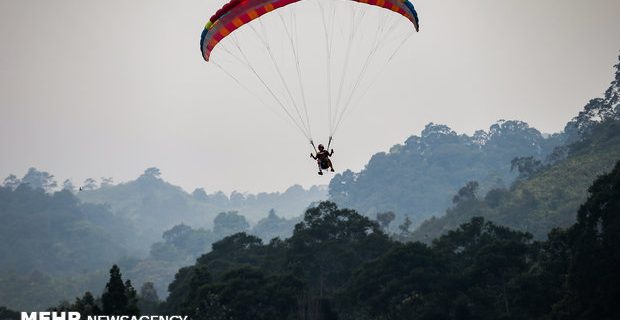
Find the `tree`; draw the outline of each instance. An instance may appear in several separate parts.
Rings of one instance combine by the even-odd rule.
[[[474,217],[469,222],[462,225],[457,229],[449,232],[433,242],[433,250],[440,255],[450,271],[449,277],[455,280],[447,282],[448,288],[455,296],[451,300],[455,300],[460,290],[464,290],[465,298],[461,307],[463,312],[470,314],[474,319],[488,319],[511,318],[517,314],[514,307],[517,294],[517,290],[514,286],[512,280],[527,271],[531,266],[528,262],[531,256],[532,246],[532,234],[517,231],[485,221],[482,217]],[[438,302],[437,308],[447,302]]]
[[[51,192],[55,188],[57,187],[57,183],[54,178],[55,177],[47,172],[39,171],[35,168],[31,167],[25,175],[21,180],[21,183],[29,186],[33,189],[42,189],[47,192]]]
[[[101,177],[101,187],[108,187],[113,185],[114,183],[113,178],[111,177]]]
[[[227,212],[222,212],[218,214],[214,220],[214,224],[213,231],[218,235],[223,236],[245,231],[249,228],[249,224],[244,216],[240,215],[235,211],[231,211]]]
[[[251,233],[258,236],[262,239],[267,242],[272,239],[277,238],[285,239],[291,236],[295,224],[297,220],[295,219],[288,220],[284,218],[278,216],[274,209],[270,209],[267,217],[260,220],[258,222],[252,229]]]
[[[155,167],[150,167],[145,170],[143,176],[150,177],[154,178],[159,179],[161,175],[161,170]]]
[[[110,278],[106,286],[102,297],[103,313],[107,315],[133,315],[137,314],[137,308],[134,309],[136,295],[130,282],[126,283],[123,283],[122,276],[117,265],[114,265],[110,270]]]
[[[424,303],[431,299],[433,293],[440,292],[445,280],[441,277],[447,271],[446,266],[441,264],[437,255],[426,245],[417,242],[398,246],[393,248],[379,258],[363,266],[355,272],[345,294],[343,296],[345,304],[352,307],[351,313],[357,310],[371,314],[369,319],[408,319],[412,318],[423,319],[426,313]]]
[[[145,282],[140,289],[140,293],[138,303],[138,307],[142,314],[147,315],[151,315],[159,313],[160,300],[155,287],[152,282]]]
[[[567,291],[563,300],[556,309],[558,317],[562,319],[614,319],[620,317],[620,310],[616,307],[620,297],[620,251],[620,160],[612,172],[598,178],[589,189],[590,195],[587,200],[579,209],[576,223],[568,231],[573,253],[570,262],[567,281]]]
[[[519,179],[528,179],[545,167],[540,160],[536,159],[532,156],[528,157],[518,157],[514,158],[511,162],[511,171],[517,170],[519,174]]]
[[[381,213],[377,213],[376,218],[379,222],[381,226],[384,231],[389,232],[389,226],[391,222],[395,219],[396,215],[391,211]]]
[[[14,190],[15,189],[21,184],[21,180],[17,178],[14,174],[11,174],[5,178],[3,184],[3,186]]]
[[[81,186],[81,190],[87,191],[91,191],[97,189],[98,187],[97,181],[95,179],[91,178],[87,178],[84,182],[82,188]]]
[[[378,223],[349,209],[339,209],[335,203],[326,201],[313,208],[309,208],[304,215],[304,220],[296,225],[293,236],[286,241],[288,251],[286,264],[294,274],[303,274],[303,279],[308,283],[311,294],[310,299],[321,299],[332,294],[350,278],[353,268],[384,253],[391,243],[388,237],[382,231]]]
[[[406,235],[410,232],[410,228],[412,224],[411,220],[410,220],[408,215],[406,215],[405,218],[404,222],[400,225],[399,224],[399,229],[401,233],[401,235]]]
[[[133,315],[138,316],[140,315],[140,311],[138,307],[138,295],[136,291],[132,285],[130,280],[126,280],[124,285],[125,289],[125,294],[127,298],[127,305],[125,310],[125,314],[130,316]]]
[[[0,306],[0,320],[19,320],[20,318],[20,313],[16,311],[11,310],[5,307]]]
[[[392,147],[388,153],[383,152],[373,155],[367,165],[359,172],[346,171],[333,177],[329,185],[330,200],[336,202],[339,206],[354,209],[369,216],[374,216],[377,212],[392,211],[396,214],[396,221],[403,221],[405,213],[409,215],[414,227],[426,219],[443,212],[451,206],[451,199],[456,192],[469,181],[479,181],[480,189],[485,191],[505,183],[511,183],[515,178],[515,174],[510,172],[510,161],[517,156],[534,156],[542,159],[555,147],[564,143],[564,135],[544,135],[524,122],[500,120],[485,131],[479,130],[474,135],[458,134],[445,125],[431,124],[427,125],[419,136],[411,136],[403,144]]]
[[[208,200],[208,196],[204,188],[196,188],[192,193],[192,197],[197,200],[202,201],[206,201]]]
[[[76,189],[74,185],[70,179],[66,179],[63,183],[62,188],[64,190],[66,190],[72,193],[74,193]]]
[[[465,186],[461,188],[458,192],[453,198],[453,203],[456,204],[462,203],[477,199],[477,194],[476,194],[479,187],[479,183],[476,181],[469,181]]]
[[[179,244],[179,240],[183,238],[185,236],[193,231],[191,227],[184,224],[180,224],[175,226],[169,230],[165,231],[162,235],[165,241],[171,243],[175,244]]]
[[[266,320],[289,319],[296,309],[297,305],[297,297],[301,292],[303,285],[299,280],[291,276],[268,276],[256,269],[246,267],[229,271],[223,277],[221,283],[199,289],[196,314],[225,314],[229,319],[250,320]],[[210,306],[212,307],[203,309],[203,306]],[[210,302],[211,298],[216,301]]]
[[[230,202],[234,205],[241,205],[246,199],[245,194],[242,193],[237,191],[233,191],[230,195]]]
[[[95,300],[94,296],[89,292],[87,291],[82,298],[77,297],[75,302],[71,309],[80,313],[82,317],[92,316],[101,314],[101,311]]]
[[[589,101],[584,108],[572,121],[567,124],[567,127],[571,126],[571,127],[575,128],[579,135],[582,136],[590,132],[594,126],[603,121],[613,118],[614,114],[613,107],[602,98],[596,98]]]
[[[140,292],[140,296],[141,300],[152,302],[160,302],[159,297],[155,287],[153,283],[151,282],[145,282],[142,286]]]

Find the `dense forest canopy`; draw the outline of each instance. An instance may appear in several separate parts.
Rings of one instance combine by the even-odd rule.
[[[561,134],[545,136],[524,122],[518,121],[501,121],[491,126],[488,131],[479,130],[474,135],[458,134],[445,125],[429,123],[419,136],[412,136],[406,140],[404,144],[392,147],[389,153],[379,153],[374,155],[363,170],[357,173],[348,170],[335,176],[330,183],[329,188],[330,199],[342,206],[353,208],[370,216],[382,211],[391,211],[397,214],[397,221],[402,221],[407,214],[416,226],[431,215],[441,215],[450,204],[450,200],[459,188],[469,181],[475,180],[480,182],[482,189],[487,190],[492,188],[510,185],[516,175],[512,172],[510,163],[515,157],[528,156],[543,159],[565,140],[565,136]]]
[[[236,232],[245,231],[267,238],[290,235],[297,219],[280,218],[273,209],[252,228],[244,216],[233,210],[210,215],[209,206],[191,209],[191,204],[194,197],[160,179],[157,168],[149,169],[128,188],[127,184],[115,185],[107,177],[100,186],[92,179],[83,185],[80,192],[69,180],[59,186],[52,174],[32,168],[21,179],[11,174],[0,187],[0,262],[0,299],[5,305],[22,310],[35,310],[47,307],[62,299],[99,287],[105,281],[105,269],[113,262],[123,266],[129,276],[136,280],[138,285],[149,282],[165,296],[167,286],[179,268],[192,264],[197,257],[209,251],[212,243]],[[128,199],[124,212],[115,211],[110,205],[81,201],[78,197],[95,192],[123,194],[124,191],[132,191],[120,199]],[[267,197],[275,201],[294,195],[292,199],[306,199],[312,193],[299,187],[293,187],[285,194],[272,194]],[[191,227],[181,222],[193,214],[200,215],[201,222]],[[159,232],[157,228],[164,228],[163,217],[170,217],[169,223],[178,222]],[[210,224],[210,229],[201,227]]]
[[[617,249],[620,244],[620,161],[610,173],[599,177],[589,189],[590,195],[579,210],[577,223],[566,229],[553,229],[545,241],[534,241],[531,234],[503,227],[477,216],[427,245],[419,242],[403,243],[390,239],[375,222],[349,209],[339,209],[334,203],[326,202],[308,210],[291,238],[284,240],[275,239],[265,245],[259,238],[242,233],[231,236],[214,244],[213,251],[199,258],[194,266],[181,269],[170,286],[170,295],[162,307],[166,312],[188,314],[197,319],[537,319],[612,319],[619,314],[613,302],[620,298],[620,277],[615,275],[620,265],[620,257]]]
[[[142,249],[145,251],[151,243],[159,240],[159,235],[175,225],[183,223],[196,227],[210,228],[215,217],[219,212],[237,211],[252,223],[256,223],[274,209],[282,216],[289,218],[301,216],[308,205],[314,202],[323,200],[327,197],[325,188],[314,186],[307,190],[298,185],[292,186],[284,192],[249,194],[233,192],[228,196],[221,192],[209,194],[202,188],[195,189],[191,194],[187,193],[179,187],[164,181],[156,168],[152,168],[133,181],[82,192],[77,195],[83,202],[102,203],[110,205],[113,211],[139,225],[139,235],[143,238],[145,245]]]
[[[550,165],[540,164],[522,174],[520,178],[508,188],[495,188],[485,193],[477,187],[472,190],[467,190],[468,186],[464,186],[459,192],[469,193],[470,197],[454,198],[453,206],[449,208],[444,216],[427,220],[408,237],[412,240],[428,241],[455,228],[468,220],[473,216],[482,216],[499,224],[534,234],[539,239],[544,238],[549,231],[555,227],[567,227],[575,222],[575,213],[580,204],[586,199],[588,186],[597,176],[610,170],[618,159],[620,154],[620,121],[609,120],[592,129],[580,142],[574,143],[566,148],[564,158]]]
[[[497,223],[517,229],[533,233],[535,237],[542,239],[553,227],[568,227],[576,221],[574,213],[587,196],[587,188],[596,177],[612,169],[620,154],[620,62],[615,68],[615,78],[605,92],[604,97],[591,100],[577,116],[567,123],[565,130],[566,144],[558,147],[543,161],[527,157],[519,157],[512,160],[511,165],[519,174],[518,179],[508,188],[495,188],[489,191],[476,189],[468,199],[455,200],[444,216],[427,220],[412,234],[405,238],[412,240],[428,241],[458,226],[474,216],[482,216]],[[464,186],[462,192],[468,187]]]
[[[129,223],[111,213],[106,206],[82,203],[70,192],[65,190],[51,194],[45,193],[42,188],[34,189],[28,184],[21,184],[14,189],[10,186],[0,187],[0,258],[0,301],[15,308],[47,307],[61,297],[84,290],[101,280],[101,275],[95,271],[129,253],[128,245],[135,239],[130,238],[134,231]]]
[[[610,170],[617,158],[618,142],[613,122],[620,119],[620,63],[614,66],[615,76],[602,97],[590,100],[581,112],[567,123],[563,132],[549,135],[540,132],[521,121],[500,121],[485,131],[479,130],[472,135],[458,134],[445,125],[428,124],[419,136],[411,136],[401,145],[396,145],[387,153],[376,153],[361,172],[346,171],[335,176],[329,184],[330,200],[342,206],[355,209],[361,213],[373,217],[378,213],[395,212],[397,224],[408,218],[414,228],[430,217],[440,217],[453,206],[452,197],[471,180],[478,183],[478,196],[484,196],[490,190],[511,189],[516,178],[517,184],[540,171],[546,171],[530,184],[535,197],[546,189],[556,192],[555,187],[568,187],[567,194],[544,195],[540,200],[546,206],[552,207],[557,203],[563,209],[547,208],[536,214],[544,220],[540,229],[529,226],[522,226],[514,221],[500,221],[508,226],[530,231],[541,238],[554,226],[569,226],[575,219],[570,215],[586,197],[586,188],[597,175]],[[454,228],[471,216],[441,228],[445,231]],[[571,158],[556,167],[550,165],[560,162],[567,157]],[[514,209],[522,213],[527,208]],[[491,196],[499,195],[495,191]],[[599,128],[604,123],[606,128]],[[566,200],[570,203],[562,204]]]

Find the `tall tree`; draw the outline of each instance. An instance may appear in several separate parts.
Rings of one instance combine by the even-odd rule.
[[[586,203],[581,206],[578,213],[577,222],[569,231],[574,253],[571,260],[567,283],[568,291],[558,311],[559,318],[566,319],[616,319],[620,317],[620,309],[616,306],[620,298],[620,245],[620,160],[611,173],[601,176],[589,189],[590,195]]]
[[[82,298],[76,298],[76,301],[72,307],[72,310],[79,312],[83,317],[96,315],[100,315],[101,311],[95,300],[94,296],[90,292],[86,292]]]
[[[376,218],[378,222],[379,222],[382,228],[385,232],[389,232],[389,226],[391,222],[395,219],[396,215],[391,211],[386,211],[388,212],[377,213]]]
[[[84,182],[82,188],[81,186],[81,190],[90,191],[94,190],[98,188],[98,185],[95,179],[91,178],[87,178]]]
[[[249,224],[244,216],[240,215],[235,211],[228,212],[222,212],[218,214],[214,220],[214,224],[213,231],[217,234],[223,236],[245,231],[249,228]]]
[[[123,282],[121,272],[117,265],[113,265],[110,271],[110,277],[108,282],[106,285],[102,298],[103,313],[107,315],[125,315],[129,305],[129,301],[125,284]]]
[[[161,175],[161,170],[155,167],[150,167],[145,170],[143,176],[146,177],[150,177],[154,178],[159,179]]]
[[[76,189],[73,183],[70,179],[66,179],[63,183],[62,185],[62,189],[74,193]]]
[[[15,174],[11,174],[5,178],[3,184],[4,187],[10,188],[14,190],[15,189],[21,184],[21,180],[14,175]]]
[[[125,287],[125,294],[127,298],[127,306],[125,310],[125,314],[128,315],[134,315],[138,316],[140,315],[140,311],[138,307],[138,295],[130,280],[126,280],[124,285]]]
[[[51,192],[55,188],[57,187],[57,183],[54,178],[54,176],[47,172],[43,171],[39,171],[35,168],[31,167],[25,175],[21,180],[21,183],[29,186],[34,189],[42,189],[47,192]]]

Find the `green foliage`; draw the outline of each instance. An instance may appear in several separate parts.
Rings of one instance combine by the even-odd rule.
[[[154,284],[151,282],[146,282],[141,286],[138,302],[138,308],[142,314],[148,315],[152,315],[157,314],[159,308],[160,302],[159,296],[156,289]]]
[[[132,231],[123,219],[113,216],[105,206],[79,203],[78,199],[71,193],[65,190],[52,194],[46,193],[41,189],[33,189],[23,183],[15,189],[8,187],[0,187],[0,265],[0,301],[10,307],[22,310],[42,310],[62,299],[66,299],[103,284],[105,278],[99,271],[102,265],[109,265],[128,252],[125,243]]]
[[[213,251],[201,257],[194,266],[181,269],[172,284],[166,306],[169,313],[187,313],[201,319],[500,319],[616,319],[620,315],[614,303],[620,296],[620,278],[616,275],[620,267],[620,215],[620,161],[612,172],[599,178],[589,189],[590,195],[579,211],[577,223],[567,230],[555,229],[550,232],[546,241],[535,241],[530,233],[510,229],[479,217],[473,217],[455,229],[444,234],[429,245],[418,242],[403,243],[390,240],[376,223],[352,210],[338,208],[334,203],[326,202],[308,210],[289,239],[273,241],[265,246],[259,238],[240,233],[213,244]],[[467,208],[473,212],[485,202],[501,205],[507,195],[497,192],[485,199],[476,197],[476,185],[472,183],[462,189],[456,202],[456,208]]]
[[[249,227],[249,224],[245,218],[234,211],[229,212],[222,212],[217,215],[214,220],[214,224],[213,231],[217,234],[225,235],[248,231]]]
[[[617,318],[619,313],[616,304],[620,297],[620,277],[618,273],[620,267],[620,161],[612,172],[599,178],[589,189],[590,197],[579,209],[577,223],[567,231],[568,241],[572,250],[567,279],[567,291],[562,302],[558,307],[556,313],[559,319],[612,319]]]
[[[580,141],[569,146],[567,158],[546,166],[528,174],[528,179],[519,180],[509,189],[492,189],[483,199],[476,198],[464,203],[455,203],[454,207],[448,209],[445,216],[427,220],[408,238],[411,240],[428,241],[455,228],[475,216],[481,216],[500,224],[532,233],[536,238],[541,239],[552,229],[556,227],[568,228],[576,220],[575,212],[586,199],[588,187],[596,177],[612,169],[620,154],[620,121],[606,121],[591,128],[590,132]]]
[[[80,313],[82,317],[101,315],[103,314],[101,310],[99,302],[97,301],[91,293],[87,291],[81,298],[79,297],[76,298],[74,303],[72,304],[66,301],[61,302],[58,306],[48,309],[51,311],[55,311],[60,312],[65,311],[75,311]]]
[[[54,178],[54,176],[47,172],[38,171],[36,168],[31,167],[21,180],[21,184],[29,187],[33,189],[40,189],[49,192],[53,191],[57,187],[57,183]]]
[[[531,234],[511,230],[476,217],[434,241],[430,247],[417,243],[399,245],[378,259],[365,265],[359,270],[347,290],[341,296],[354,318],[389,319],[616,319],[620,314],[614,303],[620,298],[620,277],[616,274],[620,267],[620,232],[620,161],[613,171],[598,178],[589,189],[590,195],[579,211],[577,223],[565,231],[557,229],[551,231],[546,241],[533,243]]]
[[[0,305],[0,320],[19,320],[20,318],[20,313],[16,311],[11,310],[5,307],[1,307]]]
[[[94,297],[90,292],[86,292],[82,298],[76,298],[76,302],[74,304],[73,310],[80,312],[83,317],[86,316],[98,315],[102,314],[101,310],[96,302]]]
[[[127,275],[138,283],[152,282],[156,289],[164,293],[168,285],[174,279],[174,275],[179,268],[192,264],[200,256],[210,251],[213,243],[239,231],[247,229],[248,224],[244,217],[234,212],[220,213],[214,223],[214,228],[218,232],[201,228],[195,229],[183,224],[177,225],[163,233],[163,241],[152,244],[149,256],[145,259],[125,259],[120,262]],[[273,209],[269,216],[261,221],[249,232],[260,237],[266,241],[279,236],[283,238],[292,233],[296,219],[290,220],[278,217]]]
[[[192,194],[186,192],[181,188],[162,180],[160,170],[156,168],[149,168],[136,180],[125,183],[84,189],[76,195],[84,202],[109,205],[113,212],[127,220],[135,229],[133,235],[135,239],[131,243],[133,249],[144,253],[148,252],[150,245],[160,240],[159,236],[165,231],[171,229],[174,225],[186,224],[196,228],[212,229],[211,221],[221,212],[238,211],[255,222],[263,217],[272,207],[290,217],[301,215],[309,204],[326,198],[326,190],[319,187],[313,187],[307,190],[298,185],[293,186],[282,193],[243,194],[238,192],[234,192],[228,196],[220,192],[208,194],[202,188],[196,189]],[[221,235],[226,235],[243,230],[248,229],[249,226],[238,226],[230,230],[213,230]]]
[[[251,233],[259,237],[264,241],[268,241],[272,239],[277,238],[284,239],[289,237],[293,234],[294,225],[301,221],[301,218],[286,219],[277,215],[275,210],[271,209],[267,217],[262,219],[252,228]]]
[[[421,295],[429,294],[436,290],[440,287],[441,275],[445,271],[436,255],[427,246],[420,243],[412,243],[396,246],[378,259],[371,262],[356,271],[345,293],[340,295],[345,305],[351,305],[351,314],[367,314],[373,317],[398,318],[403,319],[409,314],[418,313],[416,306]]]
[[[106,285],[105,290],[102,296],[103,311],[105,314],[116,315],[121,315],[126,308],[128,304],[128,298],[126,294],[126,289],[121,276],[120,270],[115,264],[110,271],[110,279]]]
[[[393,211],[396,215],[398,224],[408,215],[415,226],[433,215],[440,215],[451,205],[451,197],[468,181],[479,181],[482,192],[511,183],[516,175],[510,171],[510,162],[514,157],[531,156],[536,159],[542,159],[556,147],[562,144],[564,137],[560,135],[553,135],[546,138],[538,131],[526,123],[518,121],[501,121],[491,126],[488,132],[480,131],[471,136],[458,134],[444,125],[428,124],[419,137],[411,136],[404,144],[393,147],[389,153],[379,153],[374,155],[363,170],[358,173],[347,171],[335,176],[330,183],[329,189],[330,199],[341,206],[355,209],[368,216],[374,216],[377,212]]]
[[[213,244],[212,251],[199,258],[195,266],[181,269],[169,287],[170,292],[166,304],[166,311],[172,313],[200,309],[210,310],[217,315],[234,319],[265,318],[285,319],[295,311],[301,317],[320,314],[327,315],[334,313],[329,297],[333,297],[337,291],[344,287],[356,267],[381,255],[392,243],[382,231],[377,223],[351,210],[337,208],[334,203],[325,202],[306,211],[303,221],[296,225],[293,236],[285,240],[275,239],[265,246],[260,238],[242,233],[233,235]],[[249,311],[245,309],[253,306],[259,310]],[[247,305],[240,305],[237,301],[247,301]]]
[[[387,233],[389,233],[389,226],[396,216],[395,216],[394,212],[389,211],[387,212],[376,213],[376,219],[380,224],[383,230]]]
[[[267,276],[259,270],[246,267],[232,270],[223,275],[222,280],[216,284],[208,284],[201,286],[192,299],[197,308],[192,314],[200,319],[213,319],[221,318],[246,320],[261,319],[267,320],[276,319],[288,319],[296,310],[297,297],[301,295],[303,286],[299,280],[291,276]]]
[[[110,315],[140,315],[137,305],[137,294],[130,281],[123,282],[119,267],[115,265],[110,270],[110,278],[101,297],[103,314]]]
[[[100,298],[96,298],[88,291],[84,293],[83,297],[77,297],[73,305],[65,300],[55,307],[47,309],[50,311],[76,311],[80,313],[83,318],[94,315],[119,316],[140,316],[141,314],[154,315],[159,313],[160,307],[160,303],[158,295],[153,283],[146,283],[142,286],[139,296],[133,286],[131,280],[123,281],[120,269],[117,265],[113,265],[109,272],[109,279]]]

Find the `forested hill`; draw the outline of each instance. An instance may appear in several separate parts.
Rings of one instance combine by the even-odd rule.
[[[620,120],[606,122],[597,126],[581,141],[568,146],[568,157],[551,165],[544,165],[535,161],[522,163],[522,177],[510,188],[496,188],[485,194],[476,188],[476,184],[470,184],[462,188],[454,199],[454,207],[448,209],[446,215],[425,221],[412,235],[411,240],[428,241],[457,227],[474,216],[481,216],[496,223],[532,233],[536,238],[543,238],[553,227],[567,227],[575,222],[577,209],[587,196],[587,188],[596,177],[611,170],[615,162],[620,160]]]
[[[619,312],[615,304],[620,294],[620,278],[616,275],[620,264],[618,255],[620,218],[620,161],[612,172],[598,178],[589,189],[591,195],[578,211],[578,221],[566,230],[553,230],[546,241],[534,242],[530,234],[510,229],[475,217],[428,245],[417,242],[404,244],[389,238],[376,223],[352,210],[337,208],[334,203],[324,202],[306,212],[303,221],[296,226],[292,237],[285,240],[276,239],[265,245],[258,238],[242,233],[228,237],[214,244],[213,251],[200,257],[194,266],[182,268],[169,287],[170,293],[161,311],[170,314],[186,314],[193,318],[220,319],[466,319],[618,319]]]
[[[590,158],[584,154],[591,153],[605,157],[605,153],[612,155],[615,149],[606,150],[599,145],[589,145],[585,142],[569,148],[571,144],[579,142],[605,120],[618,119],[620,112],[620,64],[615,66],[615,76],[603,97],[592,99],[576,117],[569,121],[561,134],[545,135],[521,121],[500,121],[490,127],[488,131],[478,131],[472,135],[458,134],[445,125],[428,124],[418,137],[411,136],[404,144],[395,146],[387,153],[376,153],[361,172],[347,171],[334,177],[329,186],[330,199],[342,206],[354,209],[373,218],[376,213],[391,211],[395,213],[397,224],[406,214],[415,226],[431,216],[443,216],[446,210],[452,206],[453,195],[470,181],[477,181],[477,193],[483,195],[490,190],[510,187],[518,173],[512,169],[530,170],[526,162],[539,165],[552,163],[565,156],[567,150],[571,149],[573,154],[572,161],[585,161],[581,164],[563,165],[556,170],[568,170],[563,174],[574,174],[579,182],[567,187],[573,193],[568,195],[573,213],[577,203],[584,199],[586,187],[598,173],[609,170],[613,156],[599,163],[597,155]],[[616,146],[615,142],[604,134],[617,134],[612,127],[600,131],[598,137],[592,136],[593,141]],[[546,227],[542,230],[527,229],[538,235],[545,234]],[[562,203],[564,195],[556,194],[555,203]],[[562,221],[561,226],[574,220],[572,216]],[[518,222],[509,222],[510,226],[519,228]],[[544,190],[546,181],[536,188]],[[585,170],[580,181],[576,175]],[[556,182],[571,182],[565,179]],[[456,227],[458,223],[446,228]]]
[[[481,130],[472,135],[458,134],[445,125],[428,124],[419,136],[411,136],[401,145],[396,145],[387,153],[379,153],[374,155],[363,170],[357,173],[349,171],[336,175],[331,181],[329,187],[330,199],[342,206],[355,209],[362,213],[373,217],[377,212],[394,211],[399,222],[406,214],[416,224],[433,215],[441,215],[450,206],[452,197],[466,182],[473,180],[479,181],[482,189],[487,190],[497,187],[510,185],[516,175],[511,172],[511,159],[520,156],[532,156],[538,159],[543,159],[557,146],[564,142],[565,136],[558,134],[546,136],[523,121],[501,121],[494,124],[486,131]]]
[[[271,209],[275,209],[279,216],[288,217],[296,217],[302,215],[305,209],[313,202],[324,200],[327,196],[325,188],[320,187],[313,187],[308,190],[296,185],[283,192],[251,194],[244,194],[234,191],[229,197],[221,192],[208,194],[201,188],[194,190],[191,194],[186,192],[182,189],[163,180],[160,176],[160,171],[156,168],[149,168],[139,177],[135,180],[115,185],[106,185],[95,188],[88,188],[76,194],[83,202],[107,204],[111,206],[113,212],[135,223],[138,227],[139,237],[144,240],[146,248],[151,244],[159,240],[162,233],[175,225],[182,223],[196,227],[205,227],[210,228],[213,220],[218,213],[226,211],[237,211],[251,222],[256,222],[267,215]]]
[[[512,162],[521,174],[519,179],[509,189],[497,188],[487,193],[476,188],[476,184],[470,184],[459,191],[458,196],[454,198],[454,207],[449,209],[445,216],[426,221],[413,233],[412,240],[430,240],[458,226],[473,216],[482,216],[497,223],[532,233],[539,239],[554,227],[567,227],[575,221],[575,213],[580,203],[584,201],[587,195],[587,188],[596,177],[610,170],[616,161],[620,160],[620,64],[617,64],[614,79],[602,98],[592,99],[577,116],[566,125],[567,139],[574,142],[556,150],[547,164],[523,157]]]
[[[83,204],[70,192],[65,190],[50,194],[45,193],[42,189],[33,189],[27,184],[21,184],[14,189],[9,186],[0,186],[0,304],[23,310],[43,310],[62,297],[69,297],[90,288],[104,279],[95,272],[103,266],[107,266],[124,255],[131,253],[134,230],[128,221],[115,216],[103,205]]]

